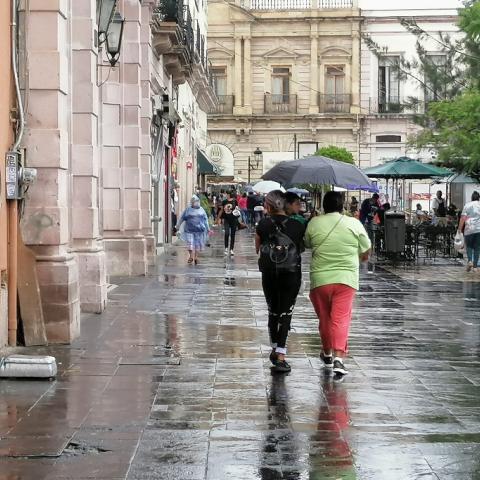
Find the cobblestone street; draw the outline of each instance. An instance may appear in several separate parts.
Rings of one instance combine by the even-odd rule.
[[[243,480],[331,480],[335,479],[450,480],[480,479],[480,275],[467,276],[462,266],[422,265],[415,271],[401,267],[389,272],[379,267],[372,273],[363,272],[353,321],[348,365],[350,373],[342,384],[334,384],[321,368],[317,321],[308,298],[307,265],[304,272],[305,288],[298,300],[289,345],[290,375],[271,375],[266,312],[251,234],[241,232],[235,258],[225,259],[218,232],[197,266],[187,266],[183,247],[172,247],[147,277],[114,279],[117,287],[110,292],[111,304],[104,315],[85,315],[82,320],[82,336],[72,345],[27,350],[55,355],[60,366],[57,381],[0,381],[0,480],[82,479]]]

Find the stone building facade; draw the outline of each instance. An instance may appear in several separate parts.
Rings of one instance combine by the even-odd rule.
[[[417,57],[415,46],[416,37],[407,31],[400,23],[401,19],[415,19],[424,31],[432,36],[423,41],[428,54],[441,63],[442,47],[438,33],[452,37],[458,36],[457,18],[457,9],[462,7],[461,0],[427,0],[420,2],[413,0],[404,0],[401,5],[375,0],[361,0],[360,5],[363,19],[361,31],[382,48],[386,48],[385,57],[379,58],[370,50],[365,42],[361,41],[361,109],[362,121],[360,151],[360,167],[366,168],[403,155],[431,159],[432,152],[418,152],[408,147],[408,138],[419,130],[413,119],[413,114],[422,112],[431,92],[426,91],[421,83],[411,77],[400,79],[389,67],[390,59],[401,56],[411,61]],[[419,102],[413,110],[405,107],[409,98],[415,98]]]
[[[21,43],[20,70],[26,117],[26,130],[23,142],[25,165],[37,169],[38,178],[30,188],[22,207],[21,230],[25,244],[35,252],[48,340],[52,342],[69,342],[79,334],[81,312],[102,312],[107,305],[107,286],[115,275],[144,275],[160,249],[170,241],[175,209],[182,207],[174,192],[175,187],[182,198],[188,198],[194,190],[196,174],[194,160],[196,148],[205,148],[206,138],[206,115],[201,112],[214,107],[215,97],[210,86],[206,51],[207,1],[116,0],[116,8],[125,20],[119,61],[113,69],[107,60],[105,45],[98,42],[97,7],[101,0],[30,0],[19,5]],[[10,139],[4,138],[8,123],[8,100],[2,77],[0,111],[0,148],[4,149]],[[8,30],[1,28],[2,46],[7,44]],[[4,271],[3,240],[0,255],[0,269]],[[1,322],[0,345],[5,344],[2,315]],[[3,198],[1,203],[0,226],[4,223]],[[0,76],[5,72],[2,48]],[[6,8],[2,2],[0,18],[3,22]],[[187,122],[194,128],[185,128]]]
[[[259,0],[228,2],[222,0],[209,3],[209,55],[219,106],[209,113],[208,133],[209,151],[217,157],[222,169],[244,179],[254,181],[276,162],[312,153],[320,146],[332,144],[347,147],[358,159],[359,145],[360,51],[360,14],[356,0],[277,0],[269,1]],[[258,146],[263,153],[263,162],[258,166],[253,159],[253,152]]]

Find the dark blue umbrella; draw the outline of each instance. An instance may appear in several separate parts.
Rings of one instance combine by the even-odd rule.
[[[265,180],[269,180],[276,181],[287,187],[298,185],[333,185],[346,188],[347,185],[358,185],[369,186],[371,183],[367,176],[358,168],[354,165],[338,161],[322,156],[310,156],[298,160],[281,162],[265,173],[262,177]]]

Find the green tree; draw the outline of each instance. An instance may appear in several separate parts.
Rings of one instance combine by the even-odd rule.
[[[343,162],[351,164],[356,164],[352,153],[345,148],[331,145],[330,146],[326,146],[319,149],[316,153],[316,155],[319,155]]]
[[[444,34],[433,35],[423,30],[414,20],[404,19],[400,22],[409,32],[417,38],[416,47],[418,59],[412,60],[400,58],[392,65],[400,78],[411,78],[417,81],[424,90],[428,101],[422,109],[423,99],[410,98],[405,101],[404,109],[418,112],[414,117],[415,121],[423,127],[422,131],[410,139],[410,144],[420,149],[427,148],[434,149],[438,154],[438,163],[455,169],[480,179],[480,1],[465,1],[465,8],[459,10],[459,27],[463,34],[462,38],[455,40]],[[441,64],[433,57],[429,55],[424,45],[426,40],[435,42],[440,46],[439,53],[445,57]],[[363,36],[364,40],[372,52],[379,57],[389,52],[374,42],[367,36]]]

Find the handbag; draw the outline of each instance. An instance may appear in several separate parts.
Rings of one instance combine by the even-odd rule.
[[[241,216],[241,212],[238,206],[236,206],[233,211],[232,213],[235,217],[239,217]]]
[[[464,253],[465,251],[465,245],[464,236],[461,232],[457,232],[454,239],[454,249],[459,253]]]

